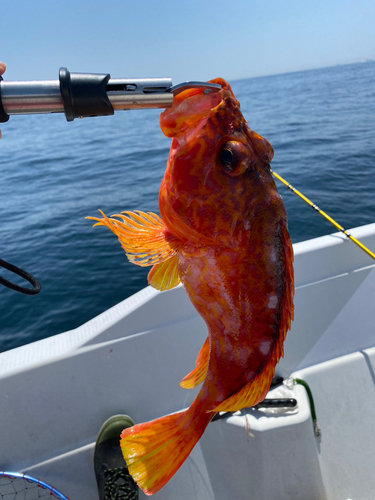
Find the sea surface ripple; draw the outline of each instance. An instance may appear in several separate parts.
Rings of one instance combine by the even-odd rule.
[[[128,210],[158,211],[158,192],[168,155],[170,140],[164,137],[159,128],[157,110],[117,112],[114,116],[79,120],[67,123],[62,115],[12,116],[8,123],[2,124],[3,138],[0,142],[0,161],[2,216],[0,221],[1,241],[1,258],[27,270],[38,278],[42,285],[41,294],[31,297],[22,295],[0,286],[0,352],[75,328],[144,287],[148,270],[128,263],[116,239],[106,228],[92,228],[86,216],[96,216],[98,207],[108,214]],[[375,222],[375,62],[368,62],[231,82],[243,113],[252,129],[269,139],[275,150],[272,168],[346,228]],[[278,184],[287,209],[292,240],[296,242],[335,232],[334,228],[283,186]],[[0,275],[19,284],[25,284],[5,270],[0,270]]]

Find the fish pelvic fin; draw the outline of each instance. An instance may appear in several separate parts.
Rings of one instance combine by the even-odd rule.
[[[196,388],[195,387],[203,382],[206,376],[208,366],[209,356],[209,338],[207,337],[197,357],[196,362],[196,368],[183,378],[179,385],[183,388],[188,389]]]
[[[153,266],[148,275],[148,283],[153,287],[158,290],[162,291],[172,289],[180,283],[180,279],[178,271],[178,261],[176,256],[174,255],[167,260]]]
[[[178,273],[178,262],[175,256],[178,248],[184,243],[171,234],[166,227],[162,219],[157,215],[151,212],[129,211],[107,217],[103,212],[99,210],[103,218],[86,217],[97,222],[94,226],[102,225],[109,228],[118,238],[130,262],[142,267],[153,266],[148,276],[149,284],[159,290],[168,290],[178,285],[180,281]]]
[[[147,496],[157,492],[166,484],[182,465],[203,433],[214,414],[201,413],[193,419],[189,409],[183,412],[170,415],[149,422],[136,425],[123,431],[121,435],[120,446],[130,473],[135,481]]]

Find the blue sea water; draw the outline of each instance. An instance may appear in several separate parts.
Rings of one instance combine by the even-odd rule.
[[[146,278],[148,270],[129,263],[115,237],[105,228],[93,228],[86,216],[95,216],[99,207],[109,214],[125,210],[158,211],[158,190],[165,168],[170,142],[159,130],[157,109],[116,113],[111,117],[77,120],[67,124],[63,115],[15,116],[2,126],[3,138],[0,142],[1,214],[0,222],[1,248],[0,257],[34,274],[42,283],[42,292],[36,296],[25,296],[0,286],[0,352],[77,327],[147,285]],[[346,228],[375,222],[375,61],[230,82],[251,128],[270,140],[275,150],[273,169],[285,178]],[[334,228],[282,185],[278,184],[287,209],[292,240],[296,242],[335,232]],[[20,284],[25,284],[6,271],[0,270],[1,275]]]

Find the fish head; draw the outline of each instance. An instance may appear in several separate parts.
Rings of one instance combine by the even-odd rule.
[[[161,185],[159,197],[159,206],[162,217],[169,230],[177,237],[199,244],[215,244],[231,246],[241,245],[248,236],[249,227],[259,206],[269,194],[269,182],[275,188],[270,171],[269,164],[273,156],[273,149],[268,141],[250,129],[240,110],[240,105],[234,95],[230,86],[225,80],[219,78],[210,81],[221,85],[222,89],[215,93],[205,93],[203,89],[189,89],[174,97],[173,106],[162,113],[160,119],[160,126],[165,135],[172,138],[170,153],[165,174]]]

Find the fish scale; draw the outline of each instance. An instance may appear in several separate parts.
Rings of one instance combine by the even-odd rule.
[[[181,281],[190,300],[207,325],[208,337],[198,355],[195,369],[182,380],[181,386],[188,389],[203,383],[198,394],[188,410],[134,426],[123,431],[120,442],[124,458],[134,479],[147,495],[157,492],[167,483],[183,463],[211,420],[218,411],[235,411],[261,402],[268,392],[276,364],[283,354],[283,344],[293,318],[293,251],[288,232],[285,208],[275,185],[269,164],[274,153],[269,142],[250,129],[228,83],[219,78],[210,82],[220,84],[223,90],[214,94],[205,94],[202,89],[186,90],[175,96],[173,106],[162,113],[159,123],[165,135],[172,138],[171,150],[159,195],[160,219],[151,214],[125,212],[117,217],[96,219],[97,224],[109,227],[118,237],[129,259],[137,265],[153,265],[148,277],[150,285],[160,290],[171,289]]]

